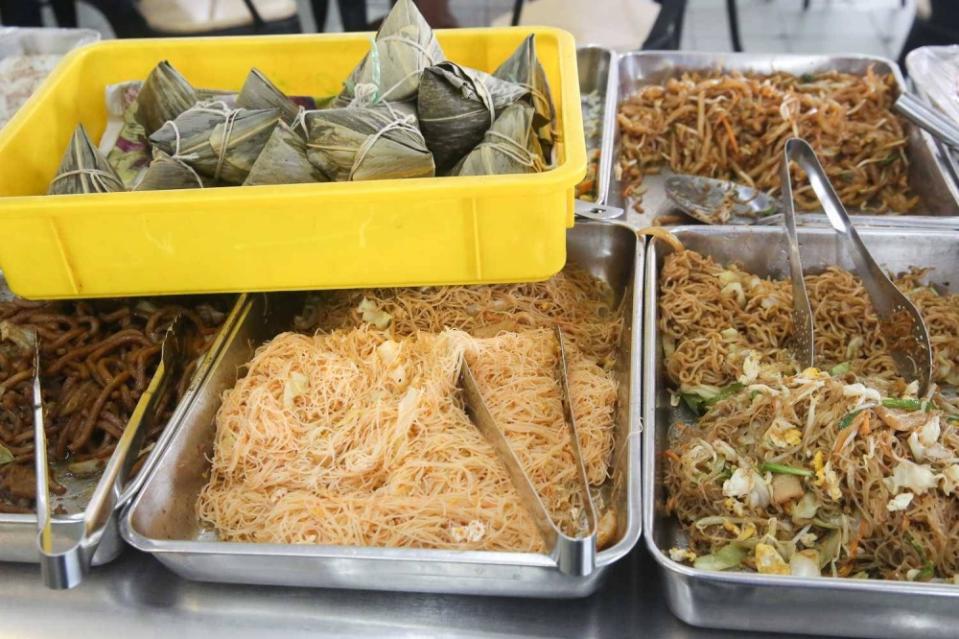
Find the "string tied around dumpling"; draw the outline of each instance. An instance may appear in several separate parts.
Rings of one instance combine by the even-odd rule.
[[[379,43],[394,41],[400,42],[407,45],[416,50],[425,57],[428,64],[418,66],[432,66],[438,63],[437,62],[429,50],[418,41],[404,35],[394,34],[377,39]]]
[[[543,171],[543,164],[539,157],[534,154],[527,148],[508,136],[493,130],[488,130],[485,135],[497,141],[482,141],[479,146],[485,146],[493,149],[499,152],[520,164],[532,168],[538,172]]]
[[[490,116],[490,126],[492,126],[496,119],[495,104],[491,93],[488,86],[480,79],[473,85],[476,87],[478,96],[487,108]]]
[[[522,88],[527,89],[535,102],[537,100],[545,105],[545,112],[551,112],[553,108],[550,100],[548,96],[537,88],[530,84],[517,82],[516,84]]]
[[[217,159],[217,164],[213,176],[213,180],[218,180],[226,157],[226,151],[230,137],[232,134],[236,119],[240,113],[240,109],[234,109],[221,100],[211,100],[198,103],[194,108],[196,111],[218,115],[224,117],[224,135]],[[202,187],[202,182],[196,172],[189,164],[189,160],[196,160],[199,156],[195,153],[182,154],[182,135],[176,122],[171,120],[166,122],[161,128],[170,127],[174,134],[174,152],[169,156],[174,160],[189,168]]]
[[[307,109],[301,105],[299,105],[297,114],[291,123],[291,129],[295,131],[297,128],[301,128],[304,138],[308,140],[309,136],[308,128],[305,120]]]
[[[373,106],[377,101],[377,96],[378,88],[376,84],[372,83],[359,83],[354,88],[354,95],[348,105],[350,107],[366,107]]]
[[[394,119],[366,138],[363,143],[357,151],[349,175],[349,180],[352,181],[356,172],[360,168],[368,153],[379,139],[387,133],[391,131],[401,129],[415,134],[422,140],[422,135],[415,123],[416,119],[414,115],[400,116],[390,108],[391,113],[395,119]]]
[[[116,176],[104,170],[93,168],[79,168],[74,170],[64,172],[59,174],[52,180],[51,185],[65,178],[79,175],[88,177],[96,192],[126,191],[126,187]],[[117,189],[111,188],[110,183],[117,186]]]
[[[421,75],[423,66],[432,66],[437,63],[430,51],[419,42],[406,36],[394,34],[380,38],[374,41],[371,50],[371,60],[373,60],[373,73],[374,77],[373,84],[375,88],[381,85],[381,77],[377,44],[388,42],[400,42],[414,49],[426,59],[427,65],[418,64],[415,69],[405,74],[394,84],[373,98],[373,103],[382,102],[397,89],[405,84],[409,79]],[[357,84],[354,94],[359,87]]]
[[[223,123],[224,129],[223,137],[218,154],[216,167],[213,176],[214,180],[219,180],[220,176],[226,157],[226,151],[228,147],[230,138],[232,135],[237,117],[240,112],[238,109],[232,109]]]

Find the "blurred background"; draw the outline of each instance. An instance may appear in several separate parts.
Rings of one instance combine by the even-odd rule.
[[[959,41],[959,1],[947,0],[525,0],[418,0],[421,9],[433,27],[506,25],[511,24],[550,24],[571,30],[580,43],[593,43],[620,49],[676,49],[716,51],[795,52],[853,52],[897,58],[907,48],[920,44],[943,44]],[[95,29],[105,38],[180,35],[354,31],[375,28],[391,5],[388,0],[99,0],[0,0],[0,23],[25,26],[77,26]]]

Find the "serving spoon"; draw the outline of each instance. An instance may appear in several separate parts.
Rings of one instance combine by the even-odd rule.
[[[752,224],[765,217],[779,213],[781,206],[779,200],[762,191],[734,182],[692,175],[678,174],[667,177],[665,181],[665,191],[667,196],[678,208],[691,217],[706,224]]]

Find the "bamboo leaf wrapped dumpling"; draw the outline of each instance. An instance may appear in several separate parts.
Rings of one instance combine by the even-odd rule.
[[[270,138],[254,164],[243,185],[291,184],[300,183],[326,182],[330,179],[308,160],[306,141],[299,131],[291,128],[281,120],[274,129]]]
[[[147,168],[134,190],[139,191],[172,190],[195,188],[202,188],[206,186],[201,176],[191,167],[183,161],[174,159],[159,150],[156,156]]]
[[[240,108],[232,109],[222,102],[200,103],[188,110],[150,136],[151,143],[174,159],[184,161],[201,174],[219,182],[238,185],[243,183],[279,120],[279,112],[275,109],[250,110]]]
[[[481,71],[466,68],[448,61],[426,68],[421,79],[417,105],[420,126],[429,148],[433,152],[438,172],[444,172],[453,166],[481,141],[484,134],[502,110],[529,93],[526,89],[514,83],[501,80]]]
[[[298,115],[300,108],[297,104],[275,86],[260,70],[253,68],[248,75],[236,100],[236,107],[248,109],[277,109],[282,120],[288,124],[292,124]]]
[[[158,130],[168,121],[173,120],[197,103],[199,99],[196,91],[184,77],[167,61],[162,61],[150,72],[137,97],[136,117],[145,130],[148,137]]]
[[[529,90],[528,99],[535,110],[533,124],[545,159],[548,164],[555,141],[554,127],[556,114],[546,73],[536,54],[534,35],[530,35],[520,45],[509,58],[500,65],[493,74],[497,78],[515,83]]]
[[[344,106],[353,100],[358,85],[366,84],[375,86],[372,103],[387,101],[404,101],[415,99],[421,74],[426,67],[439,63],[445,59],[443,52],[427,22],[411,0],[399,0],[384,19],[371,45],[371,49],[344,83],[344,88],[334,106]]]
[[[539,172],[543,170],[542,160],[532,147],[531,141],[534,137],[531,126],[534,116],[534,108],[524,103],[518,103],[505,108],[493,125],[484,135],[482,142],[473,149],[452,171],[453,175],[467,176],[484,175],[517,174]]]
[[[307,153],[311,162],[334,181],[350,181],[421,177],[431,177],[436,173],[433,158],[416,123],[416,117],[387,103],[370,107],[346,107],[307,112],[305,117],[308,133]]]
[[[106,159],[92,143],[82,124],[76,127],[56,175],[49,185],[48,194],[53,195],[117,192],[126,190],[123,182]]]

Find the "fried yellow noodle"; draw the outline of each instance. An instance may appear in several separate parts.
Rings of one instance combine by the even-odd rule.
[[[815,317],[817,368],[799,371],[784,346],[791,331],[791,290],[788,283],[759,277],[688,250],[667,256],[661,274],[660,320],[667,374],[684,402],[702,414],[696,424],[674,424],[665,456],[666,508],[683,523],[690,547],[673,549],[674,557],[711,569],[745,568],[771,574],[860,576],[915,580],[952,579],[959,571],[959,437],[956,401],[935,386],[923,398],[898,375],[879,330],[878,320],[859,279],[835,267],[805,278]],[[917,304],[928,325],[934,349],[934,382],[954,385],[959,358],[959,296],[943,294],[923,281],[928,273],[913,269],[895,282]]]
[[[891,75],[879,75],[870,67],[863,76],[834,72],[797,76],[782,72],[769,75],[734,72],[688,72],[662,83],[645,86],[621,104],[617,116],[622,139],[616,172],[626,185],[624,196],[641,196],[643,178],[666,167],[673,171],[738,181],[771,193],[779,193],[782,154],[786,139],[799,136],[812,144],[841,200],[849,208],[881,212],[908,212],[917,206],[918,199],[910,190],[908,179],[909,170],[903,121],[890,110],[897,94],[895,80]],[[798,205],[805,210],[819,207],[808,184],[794,191]]]

